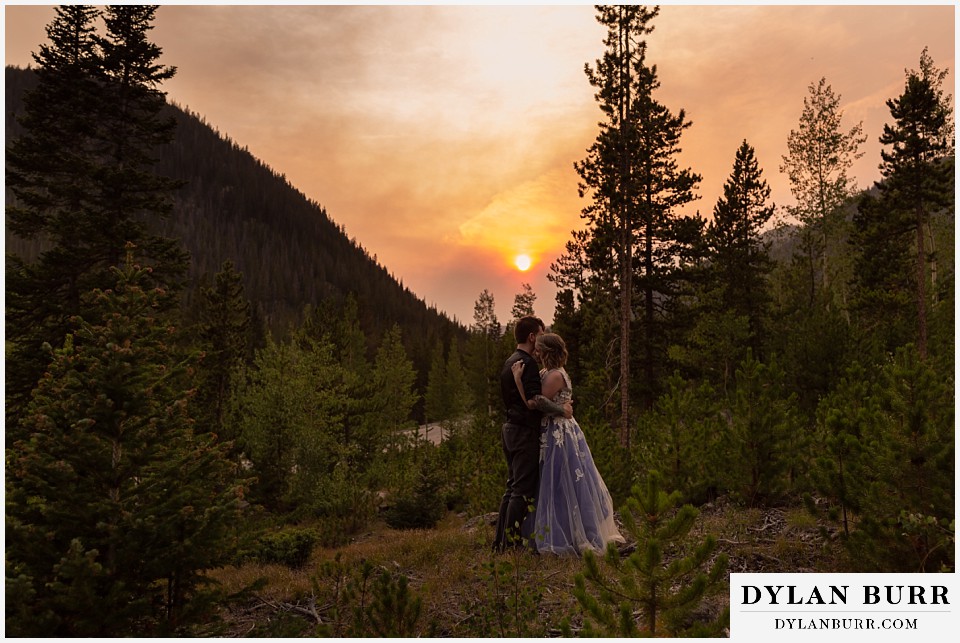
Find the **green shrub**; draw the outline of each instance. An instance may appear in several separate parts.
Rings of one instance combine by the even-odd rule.
[[[326,547],[338,547],[348,542],[350,537],[365,527],[376,513],[374,493],[368,489],[366,480],[347,471],[345,467],[338,466],[331,477],[319,485],[308,511],[309,519],[319,519],[316,526],[320,544]]]
[[[445,508],[443,500],[440,496],[429,496],[417,494],[399,498],[394,505],[387,510],[384,515],[385,520],[390,527],[396,529],[428,529],[433,528],[443,515]]]
[[[261,563],[268,564],[273,563],[285,565],[292,568],[299,568],[306,564],[315,546],[319,540],[319,536],[315,529],[294,527],[262,536],[257,542],[250,558],[254,559]]]
[[[445,513],[445,502],[440,490],[443,482],[440,469],[434,458],[427,457],[422,460],[416,485],[412,493],[404,494],[397,498],[393,506],[388,509],[384,515],[385,520],[390,527],[396,529],[433,528]]]

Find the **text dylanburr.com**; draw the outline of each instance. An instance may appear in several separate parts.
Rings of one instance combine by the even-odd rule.
[[[730,577],[730,636],[732,641],[841,641],[848,643],[859,641],[926,641],[955,640],[960,631],[957,604],[960,599],[956,574],[788,574],[732,573]]]

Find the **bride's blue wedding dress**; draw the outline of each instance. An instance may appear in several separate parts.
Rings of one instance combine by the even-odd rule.
[[[545,417],[541,432],[540,464],[541,468],[540,485],[535,510],[534,537],[538,551],[559,554],[581,554],[587,547],[599,552],[604,550],[609,542],[625,542],[614,521],[612,499],[596,467],[582,431],[575,419],[560,417]],[[552,400],[560,404],[572,399],[572,384],[566,371],[560,368],[565,385]]]

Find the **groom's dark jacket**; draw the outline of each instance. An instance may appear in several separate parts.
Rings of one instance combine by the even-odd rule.
[[[517,388],[512,371],[512,364],[521,360],[526,364],[521,379],[527,400],[531,400],[536,396],[541,394],[541,381],[539,373],[539,366],[534,358],[529,354],[521,349],[517,349],[506,361],[500,375],[501,392],[506,412],[506,422],[514,425],[527,427],[539,431],[543,414],[538,410],[531,410],[527,408]]]

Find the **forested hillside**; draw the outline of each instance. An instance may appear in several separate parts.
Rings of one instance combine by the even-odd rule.
[[[260,318],[277,334],[302,321],[306,305],[338,314],[351,294],[356,300],[359,320],[370,356],[386,330],[396,322],[404,332],[405,345],[420,373],[427,371],[431,346],[455,336],[463,340],[465,329],[419,299],[337,224],[320,205],[307,198],[278,173],[251,155],[244,147],[222,135],[201,116],[169,104],[168,111],[176,120],[175,140],[161,147],[157,173],[183,182],[175,192],[172,216],[163,222],[150,222],[159,234],[181,240],[190,255],[189,278],[192,283],[186,294],[188,312],[197,296],[199,285],[210,285],[226,259],[243,275],[243,287]],[[22,112],[24,92],[36,84],[34,70],[6,67],[6,144],[23,132],[16,116]],[[21,241],[6,228],[6,250],[32,259],[40,244]]]

